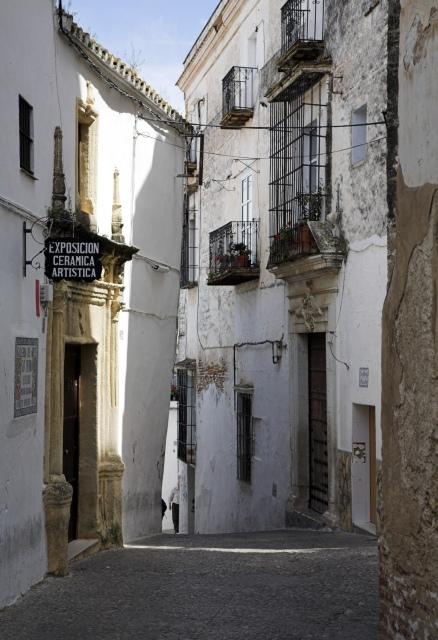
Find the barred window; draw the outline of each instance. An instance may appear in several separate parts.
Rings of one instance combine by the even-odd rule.
[[[196,286],[198,277],[198,263],[197,258],[198,254],[196,220],[196,212],[191,198],[186,196],[184,207],[182,236],[181,255],[180,288],[188,288]]]
[[[326,203],[326,180],[328,168],[326,132],[327,128],[327,92],[324,82],[318,74],[311,74],[282,92],[271,105],[270,180],[270,241],[271,245],[270,264],[278,264],[310,251],[310,247],[302,231],[304,222],[324,219]]]
[[[20,167],[26,171],[32,174],[34,173],[33,126],[33,107],[19,95],[19,132],[20,154]]]
[[[253,452],[252,405],[252,393],[237,393],[237,476],[239,480],[250,483],[251,481],[251,460]]]
[[[188,464],[196,464],[196,398],[195,375],[195,370],[191,369],[177,369],[177,387],[178,409],[178,458]]]

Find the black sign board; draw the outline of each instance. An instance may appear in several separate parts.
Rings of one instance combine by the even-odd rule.
[[[69,237],[62,237],[60,238],[50,238],[45,241],[45,274],[51,281],[69,280],[91,282],[100,278],[102,270],[100,244],[98,241],[81,239]]]

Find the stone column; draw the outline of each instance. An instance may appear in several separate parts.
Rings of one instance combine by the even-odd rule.
[[[43,492],[45,511],[48,563],[48,572],[57,575],[65,575],[68,571],[68,529],[72,496],[72,486],[67,483],[63,474],[63,396],[64,374],[64,321],[66,294],[66,288],[64,284],[54,284],[54,300],[49,320],[50,350],[47,354],[46,404],[50,409],[47,419],[46,430],[46,436],[49,440],[48,455],[47,483]]]
[[[102,423],[103,431],[101,443],[99,470],[99,483],[101,530],[101,542],[104,547],[119,546],[123,544],[122,529],[122,481],[124,466],[119,449],[117,410],[117,341],[118,313],[120,309],[118,286],[108,288],[106,311],[105,347],[102,361],[104,377],[101,381],[101,388],[105,390],[106,405]]]

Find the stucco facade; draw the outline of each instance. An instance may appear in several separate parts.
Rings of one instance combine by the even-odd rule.
[[[386,129],[383,114],[386,110],[387,38],[388,7],[386,1],[366,3],[325,1],[324,18],[309,4],[319,48],[317,59],[292,62],[283,44],[288,2],[221,2],[186,58],[179,84],[185,94],[187,117],[203,135],[202,184],[194,188],[195,179],[188,177],[189,206],[196,230],[197,278],[181,292],[177,367],[196,367],[196,464],[186,464],[191,479],[185,484],[189,513],[193,494],[195,502],[194,530],[201,532],[259,529],[292,524],[308,511],[310,486],[309,453],[309,365],[311,344],[321,336],[324,359],[324,410],[326,416],[325,507],[318,509],[328,522],[350,529],[355,525],[376,532],[381,462],[380,410],[381,316],[387,277]],[[295,228],[278,224],[279,205],[275,205],[275,147],[280,139],[270,132],[280,104],[294,104],[303,116],[288,128],[299,130],[307,146],[312,126],[318,129],[319,148],[317,196],[324,201],[324,212],[311,213],[308,194],[296,193],[296,201],[304,205],[314,240],[320,243],[308,256],[278,257]],[[243,220],[243,188],[248,175],[252,184],[252,218],[257,224],[260,276],[233,285],[217,276],[214,260],[225,261],[214,240],[224,224]],[[236,91],[240,115],[225,114],[230,97],[222,81],[235,66],[256,69],[251,73],[254,94],[249,117],[230,128],[231,117],[242,118],[242,89]],[[252,427],[251,483],[238,480],[238,395],[251,393]],[[365,139],[358,143],[354,124],[359,116],[364,118]],[[312,180],[310,162],[303,162],[302,180]],[[273,358],[273,350],[279,348],[280,358]],[[302,98],[294,88],[303,85]]]
[[[436,448],[438,412],[436,376],[437,353],[436,349],[437,223],[437,140],[432,122],[436,117],[437,92],[436,77],[438,8],[435,2],[402,1],[391,3],[393,19],[390,37],[394,45],[394,63],[390,75],[393,91],[391,98],[394,130],[388,156],[388,168],[397,190],[391,189],[390,205],[393,213],[390,240],[390,275],[384,312],[382,421],[383,437],[383,531],[380,545],[381,567],[380,587],[381,603],[381,638],[407,640],[433,638],[437,635],[438,564],[437,551],[437,470]]]
[[[74,548],[67,542],[82,539],[81,548],[111,546],[161,529],[161,487],[178,303],[182,189],[179,177],[183,167],[182,118],[127,66],[84,33],[66,13],[60,16],[50,0],[32,3],[33,19],[23,1],[1,9],[3,69],[0,114],[2,121],[2,148],[10,150],[0,176],[0,207],[2,219],[1,272],[5,295],[2,301],[2,340],[1,359],[6,381],[0,392],[2,412],[0,482],[0,606],[8,604],[47,572],[64,575]],[[92,283],[61,281],[43,289],[49,300],[41,305],[35,282],[45,285],[43,253],[22,274],[23,220],[33,232],[26,234],[26,253],[29,260],[41,250],[46,236],[98,240],[103,264],[102,278]],[[14,416],[18,377],[13,365],[17,338],[38,339],[38,395],[36,408],[25,405],[28,415]],[[20,168],[19,145],[23,122],[18,123],[19,94],[31,108],[33,160],[28,172]],[[75,476],[71,481],[66,469],[70,446],[65,436],[72,390],[77,404]],[[28,40],[33,42],[32,52],[22,44]]]

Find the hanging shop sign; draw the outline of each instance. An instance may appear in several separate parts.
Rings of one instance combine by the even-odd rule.
[[[88,282],[91,282],[100,278],[102,270],[101,257],[101,250],[99,241],[93,241],[74,238],[64,237],[62,238],[50,238],[45,241],[45,275],[52,281],[68,280]]]

